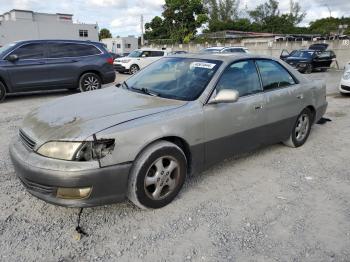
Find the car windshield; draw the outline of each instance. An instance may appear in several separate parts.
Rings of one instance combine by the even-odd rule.
[[[291,54],[292,57],[307,58],[312,58],[313,54],[314,56],[314,51],[296,51],[292,53]]]
[[[130,57],[140,57],[142,53],[142,51],[138,50],[136,50],[132,52],[127,56]]]
[[[204,90],[211,79],[221,64],[221,61],[213,60],[189,58],[163,58],[153,63],[136,74],[123,83],[125,87],[133,91],[146,93],[150,95],[155,95],[165,98],[188,101],[192,101],[198,98]]]
[[[0,55],[4,54],[5,52],[6,54],[6,51],[13,47],[15,44],[16,43],[12,43],[8,44],[4,46],[0,47]]]

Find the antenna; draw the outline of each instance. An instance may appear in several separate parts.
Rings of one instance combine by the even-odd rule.
[[[141,46],[145,45],[144,44],[144,27],[143,14],[141,14],[141,20],[140,23],[141,21],[140,27],[141,25]]]
[[[327,7],[327,8],[329,12],[329,17],[332,17],[332,11],[329,5],[327,4],[324,5]]]

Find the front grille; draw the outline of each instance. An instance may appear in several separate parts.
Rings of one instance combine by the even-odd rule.
[[[348,91],[350,91],[350,87],[349,86],[341,85],[341,89]]]
[[[36,144],[34,140],[29,137],[30,136],[26,135],[22,129],[19,130],[19,135],[22,142],[28,149],[33,150]]]

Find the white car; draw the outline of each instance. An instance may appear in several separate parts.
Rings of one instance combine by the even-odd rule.
[[[248,48],[240,46],[233,46],[229,47],[212,47],[206,48],[201,50],[201,52],[206,53],[249,53],[249,52]]]
[[[132,74],[134,74],[141,69],[154,62],[167,54],[164,50],[148,49],[137,49],[130,53],[128,56],[120,58],[114,60],[114,69],[120,73],[128,72]]]
[[[350,66],[347,66],[345,69],[344,73],[341,80],[339,88],[340,93],[345,94],[350,94]]]

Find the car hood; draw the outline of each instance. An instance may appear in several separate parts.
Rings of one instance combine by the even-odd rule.
[[[167,99],[146,95],[115,87],[111,87],[95,91],[92,91],[60,98],[46,104],[36,109],[27,115],[23,122],[22,130],[32,139],[39,144],[52,140],[84,140],[95,133],[112,126],[135,119],[160,112],[177,108],[188,102]]]

